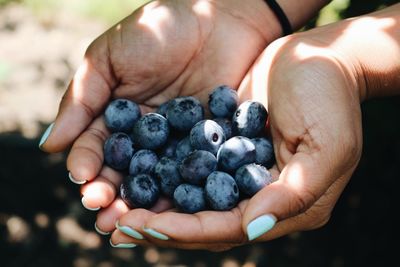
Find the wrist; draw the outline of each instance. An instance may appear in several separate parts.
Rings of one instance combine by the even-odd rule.
[[[322,8],[330,2],[329,0],[301,0],[297,1],[287,0],[275,0],[281,8],[285,14],[289,21],[293,31],[297,30],[304,26],[311,18],[315,17],[318,12]],[[282,29],[280,33],[281,37],[283,34]]]
[[[400,60],[399,62],[400,55],[398,43],[400,42],[400,34],[395,25],[400,23],[400,4],[367,15],[350,19],[330,25],[325,30],[325,34],[321,32],[320,37],[324,38],[327,45],[344,59],[348,68],[352,70],[352,74],[358,83],[356,89],[359,96],[360,102],[375,97],[399,94],[400,84]],[[394,25],[390,28],[391,23]]]

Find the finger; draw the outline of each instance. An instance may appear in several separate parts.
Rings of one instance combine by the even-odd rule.
[[[99,211],[97,215],[96,226],[101,232],[108,233],[112,232],[115,228],[115,225],[117,221],[122,215],[126,213],[130,210],[128,206],[119,198],[117,198],[106,208]]]
[[[96,210],[102,207],[106,207],[110,205],[115,198],[117,197],[119,188],[123,177],[121,173],[114,170],[104,165],[100,173],[95,179],[88,183],[82,186],[81,190],[82,198],[82,204],[88,209],[92,210]]]
[[[185,242],[175,239],[161,240],[156,238],[148,233],[143,227],[148,222],[153,219],[158,220],[160,214],[158,215],[154,212],[144,209],[134,209],[123,215],[119,220],[117,224],[117,228],[112,235],[110,241],[113,246],[120,244],[129,244],[142,245],[146,246],[151,244],[166,247],[190,249],[204,249],[216,251],[221,251],[241,244],[236,242],[231,243],[226,241],[220,243],[210,240],[206,240],[197,244],[196,240],[190,240],[189,236]],[[161,214],[176,214],[176,212],[169,210]],[[183,226],[182,221],[176,221],[176,224]]]
[[[350,179],[354,169],[350,169],[346,174],[335,181],[327,190],[320,199],[315,202],[313,206],[304,212],[296,216],[280,221],[278,221],[274,228],[273,228],[256,240],[259,241],[269,241],[294,232],[307,230],[311,230],[319,228],[325,225],[329,220],[333,209],[340,196]]]
[[[101,171],[103,164],[103,145],[109,133],[103,121],[103,117],[98,117],[79,137],[74,143],[68,156],[67,161],[67,167],[75,181],[89,181],[94,179]]]
[[[64,95],[60,104],[58,114],[52,128],[43,136],[39,146],[45,151],[52,152],[62,151],[69,146],[101,111],[109,99],[111,94],[111,90],[115,87],[117,83],[110,65],[108,47],[106,36],[103,35],[92,43],[85,54],[85,58],[82,64],[78,69],[69,85],[67,90]]]
[[[282,220],[300,214],[312,206],[326,191],[333,182],[332,173],[329,165],[329,161],[325,156],[320,153],[309,153],[299,152],[294,155],[283,169],[280,175],[279,180],[264,188],[251,198],[243,216],[243,230],[247,233],[249,240],[253,240],[271,229],[275,224],[277,220]]]
[[[132,209],[127,206],[122,200],[122,199],[118,197],[106,208],[100,211],[97,217],[96,225],[101,231],[106,232],[110,232],[115,229],[117,221],[122,220],[125,222],[125,220],[128,220],[133,223],[133,229],[136,229],[137,223],[142,223],[144,219],[153,214],[160,212],[166,211],[172,207],[172,202],[164,197],[161,197],[157,202],[150,210],[140,209]],[[125,215],[129,215],[127,219],[123,219]],[[140,227],[143,225],[141,224]]]
[[[241,228],[241,216],[247,201],[242,201],[238,206],[230,211],[204,211],[193,214],[186,214],[173,211],[164,212],[153,216],[143,225],[136,225],[132,227],[145,227],[144,235],[154,243],[159,244],[172,240],[173,242],[190,243],[229,243],[238,244],[242,243],[245,237]]]
[[[224,251],[230,249],[239,245],[239,244],[235,243],[229,244],[231,243],[186,243],[178,242],[170,240],[161,244],[157,244],[157,246],[165,247],[170,248],[175,248],[189,250],[208,250],[217,252]],[[130,248],[138,246],[143,246],[147,247],[150,246],[154,246],[155,244],[149,240],[145,239],[139,239],[132,237],[117,229],[113,231],[113,232],[110,238],[110,243],[112,247],[123,248]]]

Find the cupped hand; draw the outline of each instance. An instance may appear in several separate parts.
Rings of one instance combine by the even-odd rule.
[[[100,36],[87,49],[83,63],[78,69],[61,102],[58,115],[47,137],[41,141],[41,149],[50,152],[62,151],[72,145],[67,162],[71,180],[77,183],[88,181],[82,188],[82,203],[89,209],[96,210],[103,207],[98,216],[97,226],[100,231],[107,232],[112,231],[117,218],[129,210],[127,206],[116,197],[121,179],[121,174],[103,165],[103,143],[109,134],[100,115],[111,98],[127,98],[139,103],[143,113],[148,112],[170,99],[182,95],[191,95],[200,99],[204,104],[207,100],[209,91],[223,83],[237,88],[249,68],[264,47],[280,34],[280,29],[275,17],[262,0],[255,0],[251,6],[240,0],[196,1],[154,1],[142,7]],[[160,201],[153,211],[162,211],[171,206],[167,201]]]
[[[128,243],[141,244],[154,243],[158,245],[191,249],[225,250],[239,245],[246,244],[249,240],[262,241],[270,240],[293,232],[318,228],[328,222],[332,209],[350,178],[360,158],[362,145],[362,131],[361,122],[359,80],[353,73],[354,65],[331,45],[331,41],[342,29],[335,31],[326,27],[280,39],[271,44],[258,59],[243,81],[239,89],[241,99],[254,99],[265,104],[269,112],[269,122],[277,163],[271,171],[277,180],[260,191],[249,200],[242,201],[236,208],[226,212],[204,211],[191,215],[178,213],[172,210],[160,213],[139,209],[130,211],[120,217],[118,229],[113,232],[110,242],[123,246]],[[132,229],[140,233],[144,239],[133,238],[128,235]]]

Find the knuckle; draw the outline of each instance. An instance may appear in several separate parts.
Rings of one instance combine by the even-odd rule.
[[[308,217],[308,222],[305,227],[304,230],[313,230],[321,228],[327,224],[329,222],[330,218],[330,214],[319,214],[319,216],[312,216]]]
[[[298,191],[291,191],[291,194],[289,206],[289,216],[291,215],[300,214],[306,211],[311,205],[313,203],[317,200],[317,196],[312,192],[308,190],[304,189],[303,188],[300,192]]]

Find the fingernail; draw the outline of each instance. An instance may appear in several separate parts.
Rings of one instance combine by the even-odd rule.
[[[271,214],[266,214],[268,215],[263,215],[255,219],[248,224],[247,229],[247,233],[249,241],[251,241],[259,237],[267,232],[273,228],[277,220],[276,217]]]
[[[108,235],[111,233],[109,232],[104,232],[100,230],[97,226],[96,222],[95,221],[94,227],[97,233],[98,233],[102,235]]]
[[[119,225],[119,221],[117,221],[115,225],[117,229],[124,233],[125,234],[136,239],[140,239],[140,240],[144,239],[143,235],[137,231],[127,226],[123,226]]]
[[[169,237],[165,235],[154,230],[155,229],[147,228],[143,227],[142,229],[148,234],[155,238],[162,240],[169,240]]]
[[[42,136],[39,143],[39,148],[43,147],[42,146],[46,141],[52,130],[54,126],[54,122],[50,124]]]
[[[92,211],[96,211],[100,209],[100,207],[95,208],[91,208],[87,207],[85,203],[84,196],[83,196],[81,200],[83,206],[87,209]]]
[[[85,180],[82,181],[76,180],[75,179],[72,175],[70,171],[68,174],[69,179],[74,183],[79,185],[84,184],[88,181]]]
[[[110,238],[109,242],[112,247],[117,248],[133,248],[137,246],[136,244],[132,243],[127,243],[113,244]]]

